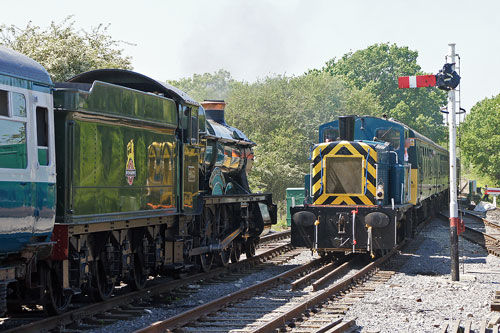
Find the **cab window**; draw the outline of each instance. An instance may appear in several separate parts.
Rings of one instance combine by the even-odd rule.
[[[198,118],[194,111],[191,116],[191,123],[190,130],[191,128],[190,139],[191,139],[190,142],[192,144],[197,144],[198,142],[198,131],[199,133],[198,124]]]
[[[323,132],[323,142],[330,142],[337,141],[339,137],[339,130],[336,128],[326,128]]]
[[[397,150],[400,148],[401,134],[399,130],[392,128],[385,128],[383,129],[378,129],[376,132],[376,140],[390,143],[395,150]]]

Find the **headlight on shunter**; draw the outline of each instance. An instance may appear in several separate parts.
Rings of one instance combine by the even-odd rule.
[[[381,184],[377,186],[376,193],[376,199],[379,200],[383,200],[384,198],[384,188],[382,184]]]

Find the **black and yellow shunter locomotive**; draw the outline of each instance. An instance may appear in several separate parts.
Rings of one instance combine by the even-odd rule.
[[[314,146],[312,153],[311,173],[306,178],[306,204],[290,208],[291,217],[292,245],[300,247],[307,247],[319,252],[368,252],[374,255],[388,250],[405,238],[411,236],[414,226],[437,210],[439,206],[445,204],[449,187],[448,176],[448,151],[400,122],[368,116],[341,116],[338,120],[321,125],[319,131],[319,143]]]

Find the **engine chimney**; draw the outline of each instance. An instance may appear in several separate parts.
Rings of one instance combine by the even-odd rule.
[[[350,116],[339,116],[339,135],[341,140],[352,141],[354,141],[355,120],[356,116],[352,115],[348,115]]]
[[[214,121],[223,125],[227,125],[225,122],[224,112],[226,103],[222,100],[206,100],[203,102],[201,102],[201,104],[205,110],[206,114],[206,118]]]

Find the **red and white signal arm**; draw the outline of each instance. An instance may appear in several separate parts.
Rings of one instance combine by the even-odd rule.
[[[419,75],[417,76],[407,76],[399,77],[398,80],[398,87],[401,88],[413,88],[428,87],[432,87],[436,86],[436,75]]]

